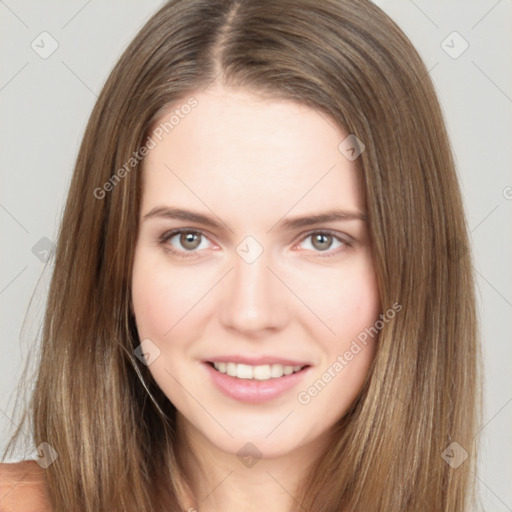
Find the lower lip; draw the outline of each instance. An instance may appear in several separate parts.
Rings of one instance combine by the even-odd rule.
[[[203,363],[209,373],[213,382],[218,389],[227,396],[238,401],[255,404],[266,402],[271,400],[283,394],[301,382],[311,367],[307,367],[300,371],[289,375],[262,381],[254,379],[241,379],[221,373],[216,370],[208,363]]]

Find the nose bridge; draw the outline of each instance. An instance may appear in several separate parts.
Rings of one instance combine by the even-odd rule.
[[[282,327],[287,317],[286,298],[283,294],[282,285],[269,269],[272,265],[269,251],[265,251],[264,247],[252,237],[246,237],[236,248],[233,258],[233,271],[228,281],[226,294],[221,313],[224,324],[244,331]]]

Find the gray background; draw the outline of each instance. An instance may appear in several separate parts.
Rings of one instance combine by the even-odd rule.
[[[56,235],[78,147],[89,115],[103,83],[125,46],[162,2],[78,0],[56,1],[0,0],[0,142],[0,238],[2,246],[0,265],[0,318],[2,357],[0,361],[0,447],[4,445],[12,423],[16,383],[31,352],[40,325],[51,268],[44,263]],[[431,1],[423,0],[375,0],[378,4],[399,24],[421,53],[437,88],[451,138],[463,191],[478,279],[477,283],[486,379],[485,416],[479,435],[483,450],[477,474],[483,503],[487,511],[512,511],[512,397],[510,319],[512,315],[512,114],[512,69],[509,62],[512,51],[512,0]],[[52,44],[59,46],[50,56],[40,55],[52,48]]]

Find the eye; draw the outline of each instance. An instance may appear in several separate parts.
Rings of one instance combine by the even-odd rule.
[[[197,230],[185,229],[180,229],[164,233],[159,239],[158,242],[163,246],[166,251],[180,257],[186,257],[195,256],[198,250],[208,248],[207,239],[203,233]]]
[[[174,255],[182,258],[198,256],[199,250],[208,248],[208,239],[201,231],[185,228],[175,230],[166,232],[158,239],[158,243],[163,246],[165,251]],[[338,233],[324,230],[311,232],[305,235],[299,245],[306,244],[302,249],[311,250],[317,253],[321,257],[328,257],[335,256],[348,248],[353,246],[354,240],[347,235],[342,235]],[[310,242],[305,244],[306,240]]]
[[[321,254],[321,257],[327,257],[334,256],[340,252],[344,251],[348,247],[352,247],[354,240],[350,237],[346,236],[342,236],[336,233],[329,231],[315,231],[307,234],[302,240],[302,244],[306,241],[310,241],[305,248],[309,250],[313,250],[321,253],[325,252],[327,254]],[[334,247],[335,250],[330,250]]]

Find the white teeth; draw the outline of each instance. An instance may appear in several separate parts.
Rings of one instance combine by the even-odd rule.
[[[284,375],[289,375],[293,373],[294,369],[292,366],[285,366],[284,369]]]
[[[253,367],[243,364],[238,364],[236,367],[236,377],[244,379],[249,379],[253,378]]]
[[[253,368],[253,378],[257,380],[266,380],[270,379],[271,376],[270,367],[269,365],[264,365],[260,366],[257,366]]]
[[[278,364],[273,364],[271,367],[271,371],[270,371],[272,379],[273,378],[278,378],[284,375],[284,368],[282,365]]]
[[[274,378],[279,378],[285,375],[289,375],[302,369],[301,365],[293,366],[286,366],[278,364],[253,366],[242,364],[220,362],[218,363],[213,363],[215,369],[222,373],[226,374],[232,377],[243,379],[253,379],[262,381]]]

